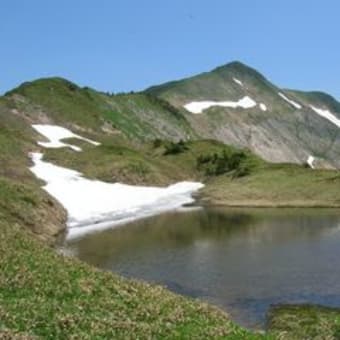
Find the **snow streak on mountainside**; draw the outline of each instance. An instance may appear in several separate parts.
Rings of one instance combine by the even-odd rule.
[[[243,81],[238,80],[240,79],[234,78],[233,77],[234,82],[241,86],[242,88],[244,86],[242,82]]]
[[[312,105],[311,106],[312,110],[322,117],[328,120],[338,127],[340,127],[340,119],[339,119],[332,113],[329,110],[325,109],[321,109],[316,107]]]
[[[288,98],[281,92],[278,93],[281,98],[282,98],[287,102],[297,109],[302,109],[302,106],[296,102]]]
[[[68,144],[61,141],[62,139],[73,138],[79,139],[87,142],[96,146],[100,145],[100,143],[91,140],[78,135],[65,128],[59,126],[44,124],[35,124],[31,126],[38,132],[49,140],[49,142],[38,142],[38,144],[44,147],[49,148],[53,148],[68,147],[76,151],[81,151],[81,148],[74,145]]]
[[[203,111],[215,106],[225,107],[236,108],[240,108],[247,109],[255,107],[258,104],[253,100],[249,97],[247,96],[243,98],[236,102],[229,101],[221,102],[208,101],[196,102],[192,102],[188,104],[184,105],[185,109],[192,113],[197,114],[199,114],[203,112]]]

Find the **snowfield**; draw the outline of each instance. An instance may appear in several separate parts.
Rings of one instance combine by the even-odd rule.
[[[308,161],[307,159],[307,164],[311,167],[309,168],[315,169],[314,164],[315,158],[313,156],[309,156]]]
[[[302,106],[298,103],[294,101],[289,99],[286,95],[281,92],[280,92],[277,94],[287,102],[297,109],[302,109]]]
[[[57,148],[68,147],[75,151],[81,151],[81,149],[77,146],[61,142],[62,139],[71,138],[76,138],[87,142],[96,146],[100,145],[100,143],[91,140],[78,135],[63,127],[58,126],[54,125],[42,124],[35,124],[31,126],[39,133],[49,140],[49,142],[38,142],[39,145],[48,148]]]
[[[233,81],[242,87],[244,86],[243,83],[243,82],[236,78],[233,78]]]
[[[319,108],[316,107],[311,105],[311,109],[319,115],[328,120],[338,127],[340,127],[340,119],[339,119],[332,113],[328,110]]]
[[[203,113],[203,111],[215,106],[224,107],[236,108],[240,108],[247,109],[255,107],[257,104],[253,99],[247,96],[245,96],[245,97],[236,102],[228,101],[221,102],[211,101],[206,101],[192,102],[185,105],[184,106],[185,109],[190,112],[194,114],[199,114]]]
[[[264,103],[260,103],[259,105],[261,110],[263,111],[267,111],[267,107]]]
[[[83,177],[81,173],[43,161],[43,155],[40,153],[31,153],[30,156],[34,164],[30,169],[38,178],[46,182],[44,189],[61,203],[68,212],[68,238],[75,238],[90,232],[96,231],[133,220],[144,217],[179,208],[194,201],[192,194],[203,187],[203,184],[195,182],[183,182],[175,184],[165,188],[135,186],[116,183],[108,183],[96,180],[90,180]]]

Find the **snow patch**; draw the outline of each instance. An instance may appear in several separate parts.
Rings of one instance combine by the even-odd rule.
[[[208,101],[192,102],[183,106],[188,111],[194,114],[200,114],[205,110],[209,109],[211,107],[217,106],[222,107],[239,108],[247,109],[255,107],[257,104],[253,99],[247,96],[245,96],[245,97],[236,102],[228,101],[220,102],[212,101]]]
[[[339,119],[332,113],[329,110],[318,108],[314,106],[310,105],[310,106],[314,112],[315,112],[319,115],[328,120],[338,127],[340,127],[340,119]]]
[[[314,157],[310,155],[308,158],[307,163],[310,167],[310,168],[315,169],[314,164],[315,159]]]
[[[281,92],[280,92],[277,94],[287,102],[291,104],[291,105],[297,109],[302,109],[302,106],[298,103],[292,100],[291,100]]]
[[[49,142],[38,142],[38,144],[46,148],[57,148],[68,147],[75,151],[81,151],[81,149],[77,146],[61,142],[62,139],[71,138],[76,138],[87,142],[96,146],[100,145],[100,143],[91,140],[78,135],[63,127],[54,125],[42,124],[35,124],[31,126],[39,133],[49,140]]]
[[[68,219],[67,226],[69,227],[68,238],[78,237],[86,233],[100,230],[140,218],[179,208],[194,201],[192,194],[203,187],[203,184],[195,182],[181,182],[164,188],[156,187],[148,187],[127,185],[118,183],[108,183],[96,180],[87,179],[79,172],[52,164],[44,161],[42,153],[31,153],[30,156],[34,164],[30,169],[37,177],[47,183],[43,188],[61,203],[68,212]]]
[[[242,87],[244,86],[243,83],[243,82],[236,78],[233,78],[233,81]]]
[[[260,103],[259,105],[261,110],[263,111],[267,111],[267,107],[264,103]]]

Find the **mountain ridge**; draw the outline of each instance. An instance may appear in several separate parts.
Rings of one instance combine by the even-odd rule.
[[[285,162],[303,164],[311,157],[316,159],[316,166],[324,168],[340,168],[340,139],[337,121],[340,116],[340,103],[329,94],[319,91],[304,91],[280,88],[271,82],[258,71],[238,61],[233,61],[203,73],[182,79],[150,87],[143,91],[115,95],[96,90],[86,86],[82,87],[62,77],[49,77],[26,82],[7,92],[3,96],[17,112],[37,123],[47,121],[56,123],[66,121],[73,126],[82,127],[98,134],[119,134],[137,143],[158,138],[177,141],[191,139],[212,139],[241,148],[247,148],[266,160],[275,163]],[[206,102],[202,108],[196,109],[195,113],[188,111],[187,104]]]

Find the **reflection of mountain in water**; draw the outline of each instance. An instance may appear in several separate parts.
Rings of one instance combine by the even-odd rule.
[[[203,299],[225,308],[239,323],[248,326],[263,323],[265,314],[270,305],[274,303],[313,303],[340,306],[340,299],[329,300],[329,297],[340,296],[340,269],[337,262],[340,257],[340,214],[337,210],[297,209],[233,209],[209,208],[195,211],[172,213],[136,222],[120,228],[88,236],[65,246],[72,250],[83,260],[102,268],[112,270],[126,276],[134,277],[161,284],[178,293]]]
[[[80,256],[87,258],[86,253],[91,259],[101,248],[100,254],[104,257],[126,250],[131,247],[135,249],[162,245],[166,247],[177,246],[187,246],[191,244],[207,244],[211,241],[223,240],[233,242],[240,238],[250,244],[269,242],[273,244],[287,242],[298,239],[313,238],[317,239],[323,234],[333,232],[340,228],[340,215],[334,210],[325,210],[314,211],[310,209],[303,210],[299,209],[283,209],[279,210],[271,209],[233,209],[212,208],[178,213],[170,213],[136,222],[119,228],[88,236],[75,242]]]

